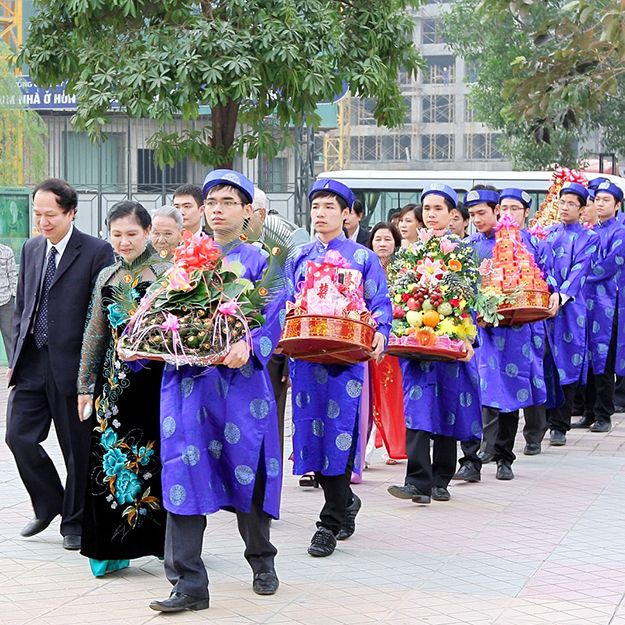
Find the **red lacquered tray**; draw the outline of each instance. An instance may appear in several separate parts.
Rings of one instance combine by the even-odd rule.
[[[409,345],[389,344],[385,353],[392,355],[413,360],[432,361],[449,361],[460,360],[466,356],[467,352],[463,350],[458,351],[456,350],[432,346]]]
[[[370,325],[357,320],[340,317],[327,317],[316,315],[295,315],[286,318],[281,340],[278,344],[278,348],[286,355],[292,358],[325,364],[349,364],[369,360],[375,329]]]
[[[497,311],[504,317],[499,322],[499,326],[507,326],[523,324],[543,320],[549,318],[549,309],[541,306],[534,307],[518,307],[502,308]]]

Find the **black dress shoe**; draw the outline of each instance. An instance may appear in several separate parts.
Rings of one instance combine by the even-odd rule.
[[[254,574],[253,583],[253,591],[259,595],[271,595],[275,594],[279,586],[279,581],[274,569],[269,571],[262,571]]]
[[[605,433],[611,431],[611,423],[606,421],[596,421],[590,426],[589,430],[592,432]]]
[[[468,482],[479,482],[481,479],[481,473],[472,462],[468,462],[463,465],[460,468],[454,475],[452,478],[454,480],[462,480]]]
[[[63,548],[67,550],[80,550],[81,546],[81,535],[70,535],[63,536]]]
[[[571,423],[571,428],[576,429],[588,429],[593,424],[594,420],[595,419],[584,417],[577,422]]]
[[[393,485],[387,488],[387,492],[395,497],[400,499],[409,500],[413,497],[422,494],[414,485],[410,484],[404,485]]]
[[[38,534],[47,528],[56,516],[57,515],[53,515],[44,519],[38,519],[36,518],[32,520],[22,529],[20,533],[22,537],[30,537]]]
[[[566,433],[558,430],[551,430],[550,435],[550,446],[564,446],[566,443]]]
[[[449,492],[447,488],[441,486],[432,488],[431,494],[431,498],[437,501],[449,501],[451,497]]]
[[[478,452],[478,456],[483,464],[491,463],[494,459],[494,455],[490,453],[485,451]]]
[[[150,608],[156,611],[163,612],[179,612],[187,610],[200,610],[209,608],[209,597],[202,599],[181,593],[173,592],[168,599],[160,601],[152,601],[149,605]]]
[[[312,537],[310,546],[308,548],[308,554],[315,557],[326,557],[332,554],[336,547],[336,538],[331,530],[321,526]]]
[[[339,541],[346,540],[353,535],[355,528],[355,519],[362,505],[360,498],[355,494],[353,494],[353,499],[350,505],[347,507],[344,521],[339,532],[335,538]]]
[[[537,455],[541,453],[541,444],[539,443],[527,443],[525,446],[523,451],[524,455],[532,456],[533,455]]]
[[[505,461],[500,460],[497,464],[496,479],[503,480],[510,480],[514,479],[514,475],[511,466],[511,464]]]

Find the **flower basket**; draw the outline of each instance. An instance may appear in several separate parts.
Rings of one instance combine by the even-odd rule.
[[[127,357],[137,357],[166,362],[177,366],[184,365],[206,366],[220,364],[234,343],[242,340],[247,342],[251,350],[251,330],[264,322],[261,312],[275,285],[270,285],[273,276],[272,265],[281,250],[275,247],[269,255],[268,266],[263,277],[256,285],[242,277],[244,269],[240,262],[228,262],[225,254],[210,237],[203,234],[195,237],[186,232],[183,241],[174,253],[174,264],[167,274],[152,286],[143,298],[120,339],[119,350]]]

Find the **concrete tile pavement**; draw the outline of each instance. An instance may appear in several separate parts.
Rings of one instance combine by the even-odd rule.
[[[481,484],[452,483],[452,501],[422,506],[393,499],[385,491],[389,484],[403,481],[404,465],[385,466],[379,458],[365,474],[365,482],[354,487],[364,502],[356,534],[327,559],[313,559],[305,554],[322,500],[320,490],[301,490],[293,476],[284,477],[283,518],[273,525],[273,539],[280,552],[276,564],[282,587],[274,597],[257,597],[251,590],[251,578],[233,515],[222,513],[209,517],[204,553],[211,580],[211,609],[172,616],[176,623],[303,625],[355,625],[372,623],[446,625],[517,625],[574,624],[625,625],[625,446],[625,425],[618,416],[611,434],[571,431],[566,448],[545,448],[541,455],[529,458],[520,455],[514,466],[516,480],[497,482],[494,465],[485,465]],[[0,625],[159,624],[165,617],[146,608],[150,600],[170,593],[159,560],[150,557],[134,561],[130,568],[98,580],[91,576],[86,560],[76,553],[62,550],[57,521],[39,536],[22,540],[18,532],[33,513],[9,452],[2,441],[0,451]],[[60,458],[53,436],[46,445],[53,457]],[[0,391],[0,415],[5,413],[7,393]],[[4,441],[4,423],[2,419],[0,436]]]

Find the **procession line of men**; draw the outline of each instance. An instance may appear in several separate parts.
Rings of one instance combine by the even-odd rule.
[[[461,440],[465,454],[456,478],[477,481],[485,454],[494,454],[499,480],[512,479],[513,445],[521,408],[532,436],[526,451],[535,452],[548,428],[552,445],[561,444],[570,424],[575,388],[586,383],[585,423],[594,431],[607,431],[613,409],[614,374],[625,375],[625,330],[617,322],[625,313],[623,278],[625,226],[615,218],[624,196],[617,186],[604,179],[591,191],[572,182],[560,194],[561,223],[550,229],[544,242],[523,231],[523,241],[545,273],[550,287],[550,320],[507,328],[481,328],[463,363],[403,363],[409,467],[404,485],[390,488],[392,495],[419,503],[450,499],[447,487],[455,469],[456,441]],[[279,584],[273,563],[278,550],[270,543],[270,519],[279,517],[282,475],[282,448],[275,398],[268,369],[280,335],[284,298],[277,298],[263,311],[266,322],[252,333],[252,350],[243,340],[233,346],[224,366],[167,368],[161,390],[163,504],[168,513],[165,543],[165,570],[173,588],[169,598],[149,604],[155,611],[172,612],[209,607],[208,579],[201,555],[205,516],[221,509],[237,512],[239,530],[246,545],[245,556],[254,572],[253,589],[259,594],[275,594]],[[76,194],[66,182],[46,181],[35,189],[35,219],[42,235],[26,243],[22,257],[16,307],[16,345],[13,356],[7,440],[34,505],[35,518],[22,533],[26,536],[41,532],[61,512],[61,531],[70,550],[80,541],[81,488],[86,488],[75,450],[88,448],[89,423],[78,420],[75,404],[77,358],[67,346],[80,345],[89,297],[99,270],[113,261],[110,245],[79,232],[72,224],[77,206]],[[365,384],[364,365],[325,365],[293,360],[290,367],[293,403],[293,457],[295,474],[314,472],[323,490],[324,504],[307,553],[324,558],[353,533],[361,502],[349,487],[351,474],[362,469],[358,426]],[[293,299],[308,265],[334,252],[362,276],[365,302],[377,324],[371,358],[381,358],[391,329],[392,312],[385,272],[374,252],[345,236],[344,227],[356,201],[352,190],[336,180],[315,181],[309,193],[311,220],[317,239],[296,249],[287,261],[285,298]],[[254,184],[238,171],[218,170],[208,173],[201,194],[206,222],[221,247],[253,217]],[[478,232],[465,243],[482,259],[491,257],[499,213],[508,212],[524,227],[532,202],[522,190],[479,186],[466,193],[465,205]],[[425,226],[445,233],[458,200],[455,190],[435,183],[422,192]],[[227,251],[252,283],[261,279],[267,262],[259,247],[243,242]],[[40,444],[46,438],[51,420],[55,422],[70,475],[64,488]],[[591,197],[597,212],[597,222],[579,223]],[[481,454],[482,406],[488,409],[486,436]],[[435,442],[434,464],[429,459],[429,439]],[[188,449],[198,451],[198,462],[189,462]],[[201,216],[193,225],[194,232],[201,232]],[[453,412],[444,402],[453,400]],[[527,421],[533,407],[536,417]]]

